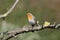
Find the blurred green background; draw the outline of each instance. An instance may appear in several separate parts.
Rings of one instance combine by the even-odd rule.
[[[8,15],[5,20],[0,19],[0,32],[4,32],[8,30],[8,31],[11,30],[22,27],[26,25],[29,25],[27,18],[26,13],[30,12],[35,16],[38,21],[39,19],[40,25],[43,25],[44,21],[48,21],[51,22],[52,25],[54,22],[60,23],[60,0],[19,0],[19,2],[15,8],[11,13],[11,14]],[[59,31],[55,29],[46,29],[36,32],[33,33],[31,32],[18,35],[17,38],[13,38],[9,40],[60,40],[60,31]],[[9,9],[13,4],[15,1],[16,0],[0,0],[0,14],[4,14],[4,13],[8,11],[6,10],[10,10]]]

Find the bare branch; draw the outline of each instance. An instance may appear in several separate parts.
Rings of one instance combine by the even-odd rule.
[[[16,0],[12,7],[5,13],[2,15],[0,15],[0,18],[6,17],[9,13],[10,14],[15,7],[19,1],[20,0]]]
[[[38,25],[40,26],[37,26],[33,27],[33,30],[31,26],[25,26],[22,28],[18,28],[18,29],[5,32],[1,33],[3,35],[2,40],[7,40],[13,37],[14,37],[19,34],[24,33],[31,32],[42,29],[42,26]]]
[[[14,30],[9,31],[1,33],[0,34],[0,39],[3,40],[8,40],[12,38],[17,36],[18,34],[31,32],[37,31],[45,29],[43,26],[37,25],[39,26],[34,26],[32,29],[32,26],[25,26],[22,28],[18,28]],[[55,22],[53,25],[46,26],[46,28],[49,28],[58,29],[55,27],[59,26],[60,26],[60,24],[57,24],[56,26]],[[59,27],[57,28],[59,28],[58,31],[60,28]]]

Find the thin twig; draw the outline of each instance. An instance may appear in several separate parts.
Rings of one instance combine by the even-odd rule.
[[[0,14],[0,18],[4,18],[5,17],[9,15],[7,14],[10,14],[15,7],[19,1],[20,0],[16,0],[12,7],[5,13],[1,15]]]

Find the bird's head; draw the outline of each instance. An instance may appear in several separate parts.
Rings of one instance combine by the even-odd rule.
[[[33,15],[31,13],[27,13],[28,20],[29,20],[33,19]]]
[[[33,15],[31,13],[27,13],[27,16]]]

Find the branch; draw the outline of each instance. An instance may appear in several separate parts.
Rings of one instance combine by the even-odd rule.
[[[44,28],[42,28],[44,27],[39,25],[32,28],[31,26],[25,26],[22,28],[18,28],[18,29],[5,32],[1,33],[1,35],[2,37],[0,39],[3,40],[8,40],[14,37],[16,37],[16,35],[23,33],[25,33],[37,31],[42,30],[46,28],[52,28],[57,29],[60,28],[56,26],[60,26],[60,24],[54,25],[55,24],[51,25],[50,25]],[[56,27],[57,28],[55,28],[55,27]],[[2,36],[2,35],[3,35],[4,36]]]
[[[15,29],[17,30],[13,30],[6,32],[4,32],[3,35],[7,35],[3,37],[2,40],[7,40],[13,37],[16,37],[16,35],[23,33],[31,32],[36,30],[40,30],[42,27],[41,26],[33,27],[33,30],[31,26],[24,26],[26,27]]]
[[[8,16],[8,14],[10,14],[15,7],[19,1],[20,0],[16,0],[12,7],[5,13],[2,15],[0,15],[0,18],[6,18],[4,17]]]

